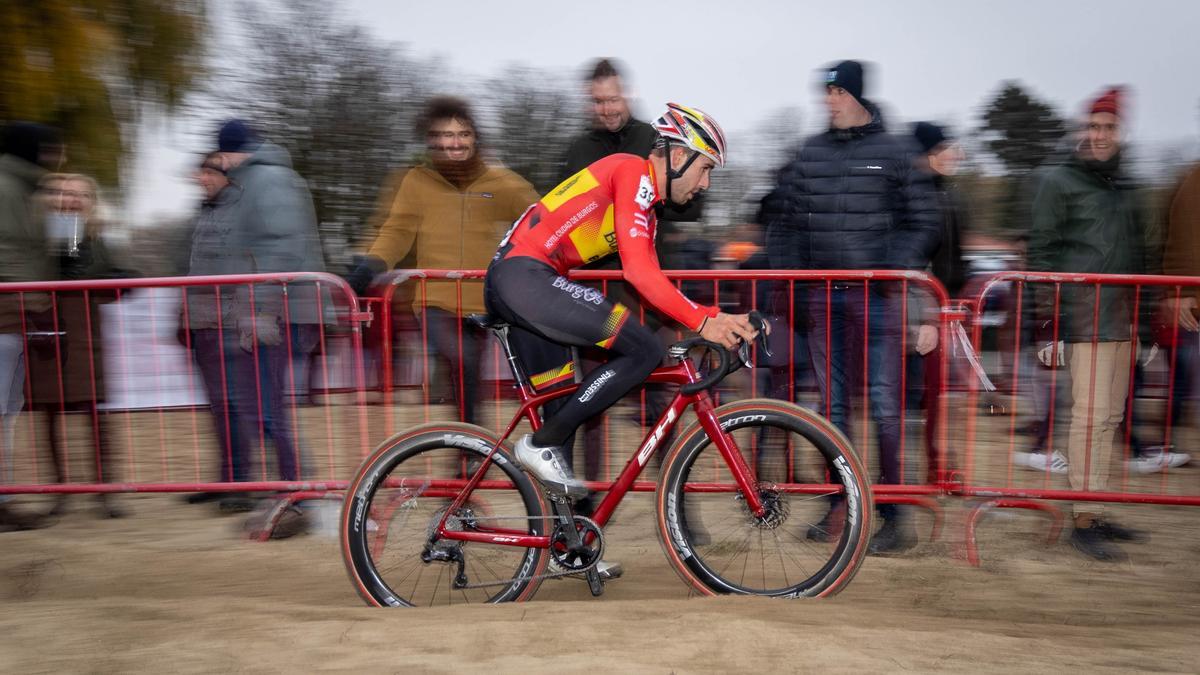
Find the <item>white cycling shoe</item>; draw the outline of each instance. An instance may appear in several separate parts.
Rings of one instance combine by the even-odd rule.
[[[513,455],[515,459],[527,472],[552,491],[573,498],[585,497],[588,491],[583,482],[575,478],[561,457],[561,451],[556,447],[540,447],[532,444],[532,434],[526,434],[517,442]]]

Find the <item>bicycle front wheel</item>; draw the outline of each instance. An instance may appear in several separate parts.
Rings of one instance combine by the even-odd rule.
[[[755,476],[759,497],[768,510],[760,517],[749,511],[724,458],[698,423],[689,428],[673,446],[664,463],[657,494],[657,517],[660,540],[670,561],[685,582],[704,594],[747,594],[782,597],[820,597],[835,594],[849,582],[863,560],[869,539],[872,499],[865,471],[845,437],[833,425],[813,412],[782,401],[758,399],[724,405],[715,411],[723,431],[732,437]]]
[[[465,483],[497,441],[493,435],[478,426],[454,423],[433,423],[404,432],[384,442],[362,465],[346,493],[341,520],[342,553],[354,587],[368,604],[378,606],[430,606],[527,600],[536,590],[547,563],[546,550],[443,539],[431,541],[431,536]],[[514,463],[505,447],[498,450],[481,483],[462,506],[448,516],[447,528],[482,531],[500,529],[538,536],[544,535],[547,527],[543,493]]]

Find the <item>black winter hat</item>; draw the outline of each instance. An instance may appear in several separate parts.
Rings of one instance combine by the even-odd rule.
[[[823,80],[822,87],[835,86],[841,87],[849,93],[861,104],[865,106],[864,91],[864,67],[860,62],[852,60],[846,60],[826,68]]]
[[[925,154],[929,153],[939,145],[954,139],[946,133],[944,128],[936,124],[922,120],[914,125],[913,134],[915,138]]]
[[[257,148],[261,140],[256,131],[246,122],[240,119],[230,119],[223,123],[218,132],[218,150],[222,152],[250,152]]]
[[[38,164],[43,149],[47,146],[62,145],[61,133],[56,128],[33,122],[16,121],[5,125],[0,140],[0,154],[9,154],[20,158],[32,164]]]

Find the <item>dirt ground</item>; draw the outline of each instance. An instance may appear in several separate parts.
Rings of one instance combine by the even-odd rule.
[[[0,535],[0,672],[450,672],[589,672],[597,669],[628,672],[827,671],[1196,671],[1200,658],[1200,523],[1194,510],[1147,507],[1117,508],[1121,522],[1150,530],[1151,543],[1127,546],[1131,561],[1117,566],[1085,562],[1063,542],[1046,544],[1044,520],[1021,511],[991,516],[979,532],[984,566],[974,569],[958,559],[961,512],[951,512],[944,536],[902,559],[869,559],[846,591],[832,600],[786,601],[745,598],[692,598],[666,562],[653,531],[650,495],[632,495],[608,530],[611,557],[624,563],[627,572],[595,600],[579,580],[548,580],[530,603],[384,611],[364,607],[346,578],[335,537],[319,532],[285,541],[254,543],[243,538],[237,517],[219,517],[209,506],[182,504],[176,496],[121,496],[132,515],[124,520],[100,520],[89,497],[74,497],[71,511],[49,530]],[[45,501],[30,497],[20,500],[24,508],[45,507]]]

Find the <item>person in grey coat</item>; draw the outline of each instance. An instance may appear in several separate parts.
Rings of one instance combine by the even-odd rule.
[[[234,119],[224,123],[217,134],[220,162],[235,192],[228,205],[231,245],[225,265],[234,273],[325,272],[312,198],[304,180],[293,170],[289,154],[280,146],[264,141],[246,122]],[[328,290],[314,283],[264,283],[238,286],[235,311],[238,342],[242,350],[251,356],[238,378],[235,407],[250,424],[243,428],[249,443],[264,448],[267,437],[275,443],[280,479],[299,480],[300,454],[298,440],[285,404],[286,388],[295,378],[289,357],[302,358],[312,352],[318,342],[324,314],[332,308]]]
[[[204,386],[213,420],[220,453],[219,481],[242,482],[250,480],[250,463],[244,428],[249,424],[238,411],[235,392],[239,391],[236,378],[254,370],[252,360],[240,347],[237,287],[232,285],[188,287],[180,316],[179,344],[191,348]],[[233,206],[241,197],[241,187],[230,183],[222,167],[220,153],[212,152],[204,157],[194,177],[205,195],[194,223],[187,274],[191,276],[225,275],[238,273],[244,268],[237,260],[234,224],[232,218]],[[235,493],[199,493],[188,497],[190,504],[219,499],[223,510],[238,511],[249,505],[247,495]]]
[[[52,278],[44,221],[34,206],[33,196],[47,170],[57,170],[66,157],[58,130],[43,125],[25,122],[14,122],[5,126],[0,137],[0,283],[45,280]],[[0,294],[0,482],[11,482],[13,478],[13,442],[15,422],[25,403],[24,392],[27,336],[22,332],[36,330],[39,316],[44,316],[50,307],[48,295],[35,293],[15,294]],[[31,529],[45,524],[43,518],[13,510],[0,495],[0,531]]]

